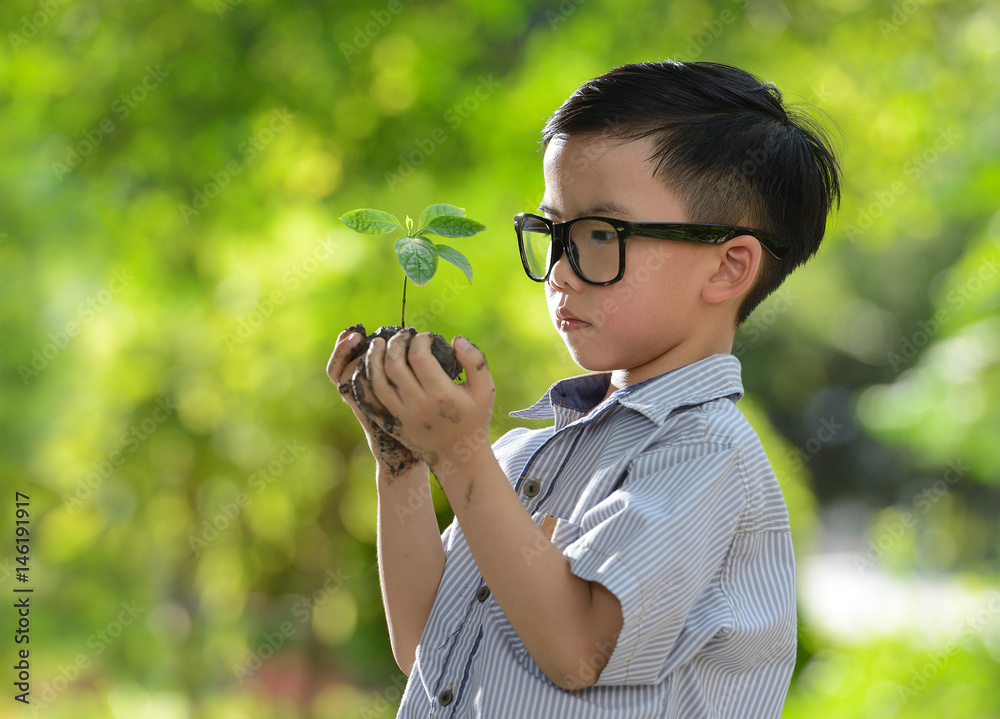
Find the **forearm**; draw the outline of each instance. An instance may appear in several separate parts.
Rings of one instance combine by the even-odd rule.
[[[431,499],[427,466],[421,463],[410,470],[394,476],[383,470],[377,471],[378,503],[377,549],[382,595],[394,657],[403,672],[408,676],[415,660],[416,647],[426,625],[444,569],[445,557],[440,534]]]
[[[532,657],[546,675],[559,686],[575,689],[590,682],[579,676],[579,658],[591,659],[595,654],[608,660],[621,626],[621,610],[616,598],[601,585],[581,579],[571,572],[568,558],[552,544],[526,511],[504,475],[492,452],[487,449],[464,466],[455,466],[455,475],[441,478],[450,500],[467,542],[486,583]]]

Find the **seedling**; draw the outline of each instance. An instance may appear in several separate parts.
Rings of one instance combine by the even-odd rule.
[[[408,281],[420,287],[428,284],[437,271],[439,257],[461,269],[471,284],[473,277],[472,266],[462,253],[447,245],[435,243],[429,236],[456,238],[472,236],[486,229],[485,225],[465,217],[464,209],[448,204],[432,204],[422,211],[416,225],[408,215],[403,226],[391,213],[372,209],[356,209],[338,218],[346,225],[361,234],[381,235],[400,230],[405,234],[396,240],[394,246],[397,257],[404,273],[401,320],[400,327],[406,327],[405,318],[406,292]]]
[[[348,361],[359,360],[351,381],[341,383],[339,390],[345,394],[351,394],[368,419],[381,456],[392,474],[398,474],[414,464],[418,458],[390,434],[399,422],[375,396],[366,377],[364,352],[374,337],[387,340],[398,332],[416,333],[415,329],[406,327],[405,314],[407,283],[425,286],[436,274],[439,258],[459,267],[471,284],[473,277],[471,265],[463,254],[449,246],[435,243],[430,236],[457,238],[472,236],[486,229],[485,225],[465,217],[464,209],[448,204],[433,204],[424,209],[415,225],[408,215],[403,226],[393,214],[373,209],[356,209],[338,218],[346,225],[361,234],[380,235],[401,231],[405,234],[394,242],[395,252],[404,273],[400,327],[381,327],[369,336],[361,323],[347,329],[361,334],[365,339],[354,348]],[[458,382],[463,369],[455,357],[451,347],[440,334],[432,334],[431,352],[451,380]]]

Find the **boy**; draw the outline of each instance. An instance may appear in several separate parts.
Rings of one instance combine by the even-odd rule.
[[[554,417],[554,426],[542,430],[514,429],[490,447],[487,432],[495,391],[484,356],[460,336],[452,344],[468,380],[453,385],[429,353],[429,334],[374,340],[354,381],[385,404],[378,421],[367,418],[350,397],[350,351],[361,339],[358,333],[342,332],[326,370],[365,427],[377,465],[380,577],[394,656],[408,678],[399,717],[778,717],[796,658],[794,559],[784,498],[755,434],[734,404],[742,395],[739,361],[730,354],[737,324],[819,247],[830,205],[839,200],[839,169],[820,132],[788,114],[776,89],[735,68],[718,64],[665,62],[623,66],[581,86],[548,121],[543,133],[545,191],[539,214],[518,215],[515,227],[525,271],[543,285],[553,322],[575,361],[592,373],[555,383],[538,403],[514,417]],[[417,491],[427,497],[428,465],[448,497],[457,520],[439,536],[431,501],[401,521],[392,508]],[[402,467],[385,459],[391,443],[384,430],[419,458]]]

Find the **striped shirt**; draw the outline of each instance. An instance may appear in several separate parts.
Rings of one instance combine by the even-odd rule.
[[[748,719],[780,716],[796,655],[795,569],[787,511],[781,491],[757,436],[735,404],[743,393],[738,359],[719,354],[616,392],[604,400],[611,376],[592,373],[558,382],[535,405],[511,416],[533,419],[555,417],[552,428],[511,430],[495,443],[494,452],[528,513],[541,525],[547,514],[556,519],[550,541],[569,558],[573,574],[606,587],[620,600],[624,623],[614,646],[595,646],[593,656],[580,662],[577,689],[562,690],[541,672],[484,584],[457,520],[441,535],[448,560],[397,717],[573,718],[708,717]],[[521,548],[527,562],[550,546]],[[592,679],[606,658],[607,663],[592,687],[581,688]]]

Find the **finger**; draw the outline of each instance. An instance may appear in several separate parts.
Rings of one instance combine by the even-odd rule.
[[[366,352],[360,359],[351,381],[352,395],[356,413],[365,419],[373,431],[380,430],[389,431],[386,426],[395,423],[395,419],[375,394],[369,379],[367,367],[368,354]]]
[[[460,335],[454,338],[452,345],[456,357],[466,371],[466,384],[470,392],[475,396],[482,398],[495,393],[495,385],[492,378],[485,355],[466,338]]]
[[[453,383],[444,371],[432,351],[433,335],[428,332],[422,332],[413,337],[409,344],[407,358],[409,366],[416,381],[424,393],[440,392]]]
[[[351,357],[354,350],[361,342],[363,338],[360,334],[346,329],[339,336],[326,368],[327,375],[338,387],[343,395],[345,382],[349,385],[349,380],[354,369],[348,366],[355,361]]]
[[[383,365],[388,383],[399,391],[401,383],[405,382],[408,375],[412,374],[407,362],[407,354],[409,345],[414,335],[413,329],[399,331],[387,341]]]
[[[371,389],[365,367],[367,354],[360,356],[350,384],[352,391],[350,405],[359,421],[365,429],[373,456],[385,466],[393,476],[397,475],[416,465],[421,460],[389,433],[395,428],[398,422],[379,401]]]
[[[395,407],[399,402],[399,397],[395,387],[388,380],[385,373],[385,364],[386,342],[381,338],[376,338],[371,341],[364,361],[366,374],[370,388],[381,404],[387,407],[392,403]]]

